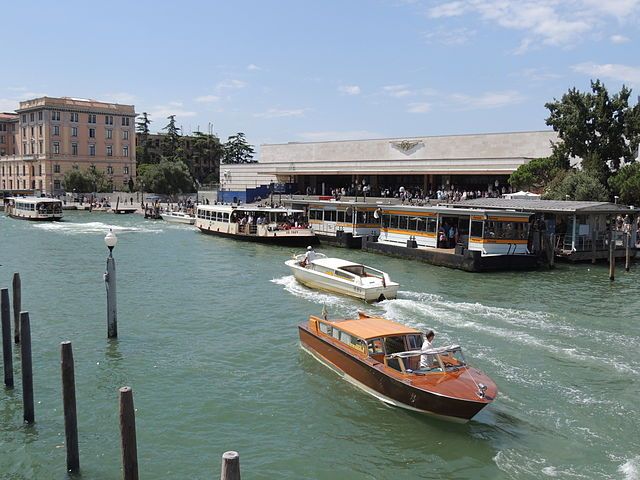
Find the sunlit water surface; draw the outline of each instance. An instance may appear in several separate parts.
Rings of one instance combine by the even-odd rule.
[[[493,479],[575,478],[638,479],[640,466],[640,416],[637,408],[640,389],[640,266],[627,273],[619,267],[615,283],[609,283],[606,266],[560,265],[554,270],[528,273],[473,274],[355,251],[322,247],[322,252],[363,262],[382,269],[402,284],[399,299],[371,306],[346,298],[315,292],[297,284],[283,263],[294,250],[209,237],[192,228],[129,216],[69,212],[63,222],[40,224],[0,217],[0,286],[9,287],[14,270],[21,273],[24,309],[30,312],[32,326],[36,424],[23,426],[19,364],[16,368],[17,389],[0,393],[0,479],[66,479],[58,343],[71,339],[75,356],[82,478],[115,480],[121,476],[118,421],[118,387],[134,387],[141,478],[216,479],[223,451],[239,450],[243,477],[258,479],[408,479],[412,478]],[[500,397],[467,425],[452,424],[387,406],[350,385],[300,349],[296,325],[325,306],[332,317],[354,315],[359,308],[420,328],[434,328],[437,345],[461,343],[469,362],[488,373],[500,387]],[[118,341],[106,340],[106,298],[103,280],[106,252],[103,237],[110,227],[117,235]]]

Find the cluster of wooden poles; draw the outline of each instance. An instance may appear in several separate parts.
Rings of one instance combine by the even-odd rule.
[[[31,425],[35,422],[32,364],[31,333],[29,313],[21,310],[21,282],[19,273],[15,273],[12,281],[14,329],[14,341],[20,350],[21,374],[22,383],[24,422]],[[67,472],[78,473],[80,468],[74,364],[72,345],[69,340],[60,343],[61,351],[61,371]],[[119,389],[119,418],[121,438],[123,480],[138,480],[138,469],[135,415],[132,387],[125,386]],[[3,287],[0,291],[0,304],[3,358],[4,384],[6,389],[14,389],[13,358],[11,335],[11,308],[8,289]],[[221,480],[240,480],[239,454],[229,450],[222,455]]]

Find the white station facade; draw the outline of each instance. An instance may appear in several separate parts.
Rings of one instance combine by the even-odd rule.
[[[520,166],[534,159],[551,155],[551,144],[559,139],[554,131],[531,131],[522,132],[398,138],[316,142],[291,142],[284,144],[266,144],[261,146],[261,158],[257,164],[221,165],[220,182],[222,200],[250,202],[259,197],[264,198],[275,189],[277,192],[307,195],[330,195],[334,189],[345,191],[348,195],[361,194],[363,188],[371,196],[383,196],[388,191],[392,194],[401,186],[407,189],[419,189],[425,195],[440,189],[466,191],[489,191],[507,186],[507,177]]]

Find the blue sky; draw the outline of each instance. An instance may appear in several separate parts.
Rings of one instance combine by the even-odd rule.
[[[26,0],[2,5],[2,20],[5,43],[3,64],[13,66],[11,73],[4,70],[0,87],[0,111],[13,110],[19,100],[44,95],[81,97],[135,104],[137,112],[150,112],[154,131],[166,126],[166,116],[174,113],[186,134],[199,128],[207,132],[209,122],[223,140],[237,131],[244,131],[251,144],[323,140],[516,131],[545,129],[546,103],[574,86],[585,91],[591,78],[601,78],[611,91],[618,91],[623,82],[634,89],[633,101],[640,92],[640,0],[491,0],[427,1],[415,0],[233,1],[181,1],[35,2]],[[30,28],[17,28],[29,14]]]

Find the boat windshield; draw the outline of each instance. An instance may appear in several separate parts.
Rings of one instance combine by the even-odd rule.
[[[341,270],[343,270],[358,276],[361,277],[382,277],[382,272],[370,268],[360,264],[353,264],[355,265],[350,265],[342,267],[341,266]]]
[[[385,359],[388,366],[404,373],[409,373],[422,374],[434,372],[454,371],[466,366],[466,362],[460,346],[455,345],[431,349],[426,351],[414,350],[389,354],[388,351]]]

